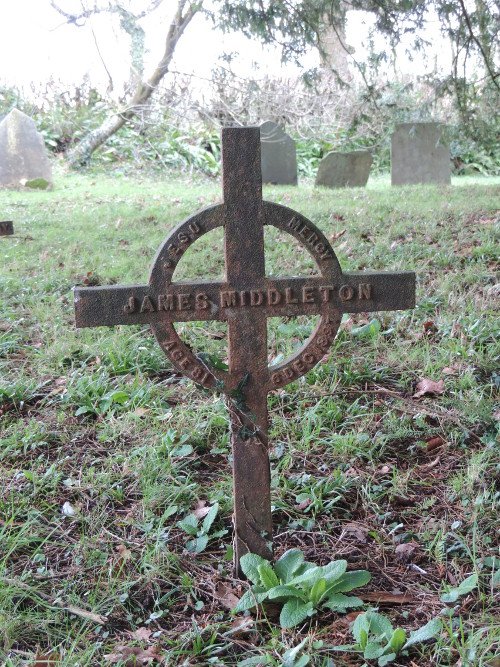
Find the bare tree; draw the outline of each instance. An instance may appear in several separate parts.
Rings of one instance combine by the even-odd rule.
[[[163,55],[149,79],[139,79],[134,92],[129,102],[103,122],[99,127],[92,131],[76,146],[66,155],[70,166],[78,166],[87,163],[93,152],[115,133],[129,120],[140,113],[168,71],[177,44],[184,31],[196,13],[201,9],[203,0],[177,0],[177,7],[167,33]],[[104,11],[117,11],[122,17],[124,10],[118,5],[109,6],[105,8],[96,6],[77,15],[68,14],[56,5],[54,0],[51,1],[52,6],[70,22],[76,24],[93,14]],[[157,7],[162,0],[157,0],[151,3],[153,9]],[[146,14],[144,13],[134,18],[139,19]]]

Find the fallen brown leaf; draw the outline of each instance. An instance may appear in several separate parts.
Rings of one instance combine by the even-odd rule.
[[[365,613],[364,611],[354,611],[356,612],[351,612],[340,618],[337,622],[348,627],[359,615]]]
[[[394,504],[404,507],[409,507],[414,505],[415,504],[415,500],[411,498],[408,498],[399,494],[393,494],[393,500]]]
[[[196,507],[192,512],[192,514],[196,516],[199,520],[203,518],[207,515],[211,508],[206,506],[206,501],[202,500],[200,500],[199,502],[198,500]]]
[[[440,456],[439,456],[432,461],[426,464],[423,464],[419,466],[419,470],[424,472],[432,469],[437,466],[440,462]]]
[[[302,510],[306,508],[312,503],[312,499],[310,498],[306,498],[299,503],[300,504],[295,505],[295,508],[299,510]]]
[[[223,604],[224,607],[231,610],[236,606],[239,601],[239,599],[230,587],[222,582],[219,582],[216,588],[214,597]]]
[[[122,579],[126,577],[126,564],[132,557],[132,553],[125,545],[121,544],[116,547],[116,553],[110,564],[110,574],[116,577],[122,578]]]
[[[235,617],[231,624],[231,630],[226,634],[236,635],[243,634],[247,634],[251,632],[254,628],[254,620],[250,617]]]
[[[454,323],[452,327],[452,329],[450,335],[453,339],[455,337],[460,338],[464,338],[465,336],[464,329],[461,324],[455,323]]]
[[[139,407],[138,407],[131,413],[135,416],[139,416],[139,417],[143,416],[149,412],[149,408]]]
[[[141,627],[136,630],[132,632],[130,631],[126,631],[126,634],[130,636],[130,637],[139,641],[148,641],[153,632],[149,629],[145,627]]]
[[[415,543],[411,542],[400,544],[396,547],[395,552],[397,560],[404,562],[408,562],[411,560],[414,553],[418,545]]]
[[[224,332],[219,332],[221,331],[215,332],[208,332],[208,331],[204,333],[208,337],[215,340],[223,340],[226,336]]]
[[[341,326],[345,331],[350,332],[354,324],[354,320],[352,317],[348,317],[348,318],[342,321]]]
[[[496,283],[496,284],[488,288],[487,293],[486,291],[487,296],[496,299],[500,296],[500,283]]]
[[[424,332],[428,334],[428,335],[432,335],[438,331],[438,328],[432,319],[427,321],[423,323]]]
[[[347,524],[343,526],[343,532],[344,532],[355,537],[358,541],[362,543],[366,543],[367,539],[367,535],[370,530],[359,524],[353,522]]]
[[[346,233],[346,229],[344,229],[339,232],[335,233],[333,233],[330,237],[330,242],[332,242],[332,243],[336,241],[340,238]],[[342,218],[336,218],[339,219],[344,219]]]
[[[136,667],[139,665],[149,665],[154,660],[158,658],[157,648],[153,646],[145,649],[138,647],[116,646],[114,653],[104,655],[104,658],[111,663],[117,663],[125,660],[125,667]]]
[[[430,394],[435,395],[444,394],[444,382],[442,378],[437,382],[427,378],[425,378],[420,382],[416,386],[417,391],[414,393],[413,398],[418,398]]]
[[[116,547],[116,551],[118,552],[119,556],[119,560],[121,560],[124,562],[128,561],[132,557],[132,553],[131,552],[125,545],[121,544]]]
[[[443,438],[440,436],[435,436],[427,441],[426,446],[427,444],[426,449],[428,452],[433,450],[436,449],[441,446],[444,442]]]
[[[348,246],[348,242],[346,241],[343,242],[343,243],[338,246],[338,250],[343,250],[345,255],[348,257],[352,254],[353,250],[352,248]]]

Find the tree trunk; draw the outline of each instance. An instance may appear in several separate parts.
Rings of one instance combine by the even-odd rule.
[[[178,0],[177,10],[174,18],[171,23],[166,39],[164,54],[152,75],[147,81],[140,81],[130,103],[115,114],[108,118],[97,128],[84,137],[77,146],[67,153],[67,159],[70,166],[77,167],[86,164],[95,150],[106,142],[108,138],[118,131],[129,119],[139,114],[168,70],[178,41],[187,26],[195,14],[201,9],[202,1],[192,2],[188,0]],[[184,11],[186,4],[188,4],[188,8]]]
[[[352,48],[346,44],[346,12],[345,8],[341,6],[324,17],[324,24],[323,28],[319,34],[319,47],[322,71],[332,74],[340,82],[344,84],[348,84],[352,82],[352,74],[349,67],[349,58]]]

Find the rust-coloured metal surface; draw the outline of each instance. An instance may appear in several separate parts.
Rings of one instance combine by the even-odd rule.
[[[180,371],[202,385],[224,390],[228,397],[233,452],[235,563],[238,572],[240,556],[249,551],[270,559],[272,552],[272,530],[267,425],[267,393],[303,375],[323,357],[337,333],[343,313],[413,308],[415,301],[415,276],[413,272],[379,273],[373,272],[343,273],[334,252],[325,236],[305,217],[289,208],[262,200],[259,128],[226,128],[222,130],[223,203],[198,212],[175,228],[160,247],[154,259],[147,285],[75,288],[76,325],[80,327],[149,323],[158,342],[167,356]],[[218,227],[224,227],[226,276],[224,281],[172,282],[174,270],[187,248],[202,235]],[[265,278],[264,227],[268,223],[294,236],[314,259],[319,275],[305,277]],[[173,323],[193,320],[220,320],[228,323],[229,371],[220,371],[208,366],[179,338]],[[295,354],[282,362],[271,366],[267,362],[267,317],[320,314],[319,321],[311,336]]]
[[[0,221],[0,236],[5,236],[12,235],[14,234],[13,223],[12,221]]]

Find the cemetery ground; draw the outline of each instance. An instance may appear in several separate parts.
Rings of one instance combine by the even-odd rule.
[[[230,612],[249,585],[233,577],[231,558],[232,485],[227,412],[223,397],[198,387],[175,371],[145,326],[75,330],[72,289],[76,285],[145,282],[157,247],[172,227],[200,207],[220,201],[220,182],[173,177],[162,180],[133,179],[107,174],[67,175],[56,171],[54,192],[0,192],[0,218],[14,221],[15,237],[0,238],[0,663],[7,666],[141,664],[184,665],[364,665],[360,652],[334,649],[355,643],[349,627],[361,609],[343,615],[323,610],[292,629],[281,629],[276,605],[265,605],[247,616]],[[325,190],[304,182],[298,187],[264,187],[264,198],[292,207],[313,221],[330,239],[344,270],[414,270],[417,275],[417,307],[410,311],[348,316],[324,361],[304,377],[269,396],[273,519],[276,557],[295,547],[318,566],[340,558],[347,560],[349,570],[368,569],[372,580],[356,592],[368,609],[377,609],[408,634],[440,616],[443,628],[434,641],[415,645],[394,659],[394,665],[499,665],[498,504],[500,345],[498,273],[500,188],[499,179],[456,178],[451,187],[421,186],[390,188],[386,179],[374,180],[369,189]],[[207,234],[188,250],[174,278],[222,278],[223,244],[221,230]],[[266,229],[266,266],[269,274],[313,273],[312,260],[286,234]],[[215,363],[225,362],[226,328],[221,322],[176,325],[185,340]],[[285,355],[312,332],[313,318],[269,320],[269,358]],[[196,553],[186,528],[196,523],[200,539]],[[209,507],[214,521],[202,523]]]

